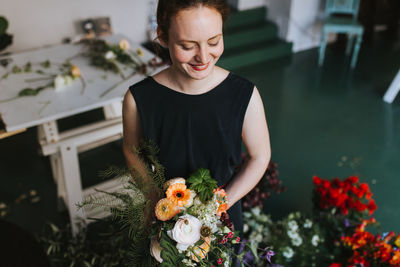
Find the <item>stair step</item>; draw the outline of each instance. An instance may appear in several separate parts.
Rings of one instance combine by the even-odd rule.
[[[225,30],[228,30],[232,28],[236,28],[241,26],[254,24],[265,21],[266,17],[267,10],[265,6],[260,8],[251,9],[247,10],[238,12],[232,12],[231,15],[225,25]]]
[[[252,44],[245,47],[240,47],[232,49],[226,50],[220,60],[219,60],[217,65],[229,69],[233,69],[251,65],[274,59],[283,57],[291,55],[292,42],[290,43],[278,40],[271,41],[265,41],[258,43]]]
[[[259,42],[271,40],[277,37],[277,26],[271,22],[263,21],[263,22],[251,25],[247,25],[235,28],[225,32],[224,37],[224,41],[225,49],[227,50],[251,44],[252,43],[259,43]]]

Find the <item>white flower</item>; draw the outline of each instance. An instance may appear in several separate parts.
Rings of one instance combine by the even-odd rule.
[[[298,234],[298,236],[294,238],[291,240],[293,245],[298,247],[299,246],[302,244],[302,239]]]
[[[269,222],[270,221],[269,217],[265,214],[261,214],[259,218],[260,221],[263,222]]]
[[[161,247],[158,241],[156,236],[155,236],[151,239],[150,250],[150,254],[160,263],[162,263],[163,259],[161,257]]]
[[[313,224],[311,220],[307,219],[306,219],[303,226],[305,227],[303,228],[311,228]]]
[[[233,232],[226,226],[224,226],[224,228],[222,230],[224,234],[228,234],[229,232]]]
[[[116,56],[110,49],[104,56],[107,60],[111,60],[116,58]]]
[[[288,232],[287,230],[287,235],[292,239],[299,237],[299,234],[295,231],[293,231],[289,230]]]
[[[57,75],[54,80],[54,87],[56,91],[60,91],[66,87],[68,85],[72,83],[73,79],[70,75]]]
[[[298,225],[296,221],[292,220],[288,222],[288,226],[291,231],[297,231],[298,227]]]
[[[191,215],[187,214],[186,215],[180,216],[176,223],[174,227],[170,232],[171,238],[177,242],[177,249],[184,251],[190,246],[196,243],[200,238],[200,229],[202,225],[199,219]]]
[[[251,210],[251,211],[254,215],[259,216],[261,211],[259,207],[256,207]]]
[[[189,259],[183,259],[182,261],[185,265],[193,267],[192,266],[194,267],[198,265],[197,264],[193,262]]]
[[[316,246],[314,247],[318,246],[318,241],[319,243],[320,239],[318,235],[314,235],[312,238],[311,242],[313,246]]]
[[[169,186],[179,183],[185,184],[185,179],[180,177],[176,177],[176,178],[171,179],[165,182],[163,188],[166,190]]]
[[[289,247],[285,247],[283,250],[283,256],[288,259],[290,259],[294,254],[294,253],[293,249]]]
[[[202,204],[201,200],[200,200],[199,196],[198,196],[194,198],[194,205],[198,206]]]
[[[243,232],[245,233],[249,230],[249,226],[246,224],[244,224],[243,227]]]

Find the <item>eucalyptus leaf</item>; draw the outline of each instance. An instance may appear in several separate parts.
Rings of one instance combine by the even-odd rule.
[[[42,61],[41,66],[44,68],[48,68],[52,65],[51,64],[49,60],[47,60],[43,62]]]
[[[24,72],[31,72],[32,68],[32,64],[29,62],[27,62],[24,67]]]
[[[38,94],[38,91],[35,89],[29,88],[25,88],[23,89],[19,92],[18,96],[22,97],[23,96],[34,96]]]
[[[21,73],[22,71],[22,70],[19,66],[15,65],[12,69],[12,73],[16,74],[17,73]]]

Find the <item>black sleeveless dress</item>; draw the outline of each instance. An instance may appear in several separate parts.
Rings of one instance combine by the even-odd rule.
[[[187,178],[199,168],[209,169],[213,178],[217,181],[219,186],[227,183],[232,177],[236,166],[241,163],[241,136],[243,123],[248,104],[254,88],[254,84],[236,74],[230,73],[221,83],[211,90],[205,93],[197,95],[191,95],[178,92],[160,84],[150,76],[133,85],[129,89],[135,100],[141,121],[143,139],[152,139],[160,148],[159,161],[165,168],[166,178],[182,177]],[[241,202],[239,200],[228,212],[236,230],[243,230]]]

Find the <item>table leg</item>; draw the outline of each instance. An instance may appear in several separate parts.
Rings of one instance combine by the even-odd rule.
[[[103,107],[103,110],[106,120],[113,119],[120,117],[122,117],[122,102],[115,102],[113,103]]]
[[[72,230],[73,234],[77,234],[79,230],[78,223],[85,223],[85,215],[82,209],[77,210],[77,204],[82,203],[83,199],[82,192],[81,179],[79,167],[79,163],[77,149],[75,146],[69,145],[61,145],[61,163],[63,167],[63,175],[64,179],[67,202],[66,204],[69,211]]]

